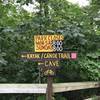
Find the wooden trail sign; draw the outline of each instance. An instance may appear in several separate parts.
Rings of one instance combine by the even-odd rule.
[[[40,66],[45,67],[43,66],[47,67],[50,67],[55,68],[55,69],[59,67],[59,61],[57,60],[47,60],[49,61],[46,60],[44,61],[38,62],[38,66],[42,67]]]
[[[59,67],[59,60],[75,60],[77,57],[77,53],[75,52],[40,52],[42,53],[38,52],[35,53],[31,52],[24,52],[20,54],[20,55],[23,61],[24,60],[38,61],[38,65],[40,68],[41,66],[43,70],[43,74],[46,76],[47,76],[50,75],[51,77],[50,73],[52,72],[53,73],[52,76],[55,75],[55,71],[56,73],[55,69],[58,69]],[[47,74],[48,72],[48,75]]]
[[[66,60],[70,60],[71,59],[72,60],[77,59],[77,53],[75,52],[47,52],[35,53],[31,52],[33,53],[29,52],[22,52],[20,55],[20,56],[23,60],[27,60],[38,61],[42,61],[55,60],[61,60],[65,59]]]
[[[63,50],[63,44],[64,36],[62,35],[35,35],[34,38],[34,48],[35,52],[22,52],[20,55],[21,59],[24,60],[38,61],[38,66],[42,68],[42,73],[43,71],[44,76],[47,76],[47,87],[46,96],[46,100],[52,100],[53,88],[52,89],[53,76],[57,75],[56,74],[56,70],[60,67],[59,62],[61,60],[73,60],[77,59],[77,52],[62,52]]]

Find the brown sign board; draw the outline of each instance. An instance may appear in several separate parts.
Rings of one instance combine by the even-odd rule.
[[[55,52],[51,53],[53,52],[45,53],[47,52],[43,53],[34,53],[24,52],[20,54],[20,55],[23,60],[27,60],[38,61],[44,61],[48,60],[46,61],[51,60],[61,60],[66,59],[64,60],[73,59],[71,60],[77,59],[77,53],[75,52]]]
[[[38,66],[45,67],[52,67],[56,69],[59,68],[59,61],[57,60],[44,60],[46,61],[42,61],[38,62]]]

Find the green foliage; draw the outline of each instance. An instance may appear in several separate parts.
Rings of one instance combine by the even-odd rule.
[[[38,96],[37,100],[45,100],[47,98],[44,96]]]
[[[31,34],[32,30],[32,26],[30,25],[30,21],[32,21],[32,17],[26,12],[22,9],[18,10],[15,5],[10,4],[6,5],[7,6],[1,4],[1,9],[0,11],[2,11],[2,16],[0,20],[0,82],[19,82],[38,82],[38,78],[36,78],[38,75],[38,69],[34,66],[36,66],[36,64],[32,62],[28,62],[26,61],[24,62],[20,61],[18,56],[20,52],[25,51],[33,51],[33,35]],[[8,12],[12,13],[8,16]],[[25,21],[27,20],[28,22]],[[7,7],[9,8],[6,8]],[[34,80],[31,80],[32,79]]]

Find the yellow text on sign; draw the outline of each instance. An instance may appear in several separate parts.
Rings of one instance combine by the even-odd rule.
[[[59,67],[59,61],[55,60],[57,61],[45,61],[44,64],[45,67],[51,66],[55,67]]]
[[[35,52],[54,52],[54,50],[52,46],[52,42],[55,41],[59,41],[57,40],[61,41],[65,40],[64,39],[63,35],[35,35],[34,38]]]
[[[64,53],[60,52],[62,53],[58,52],[60,53],[25,53],[21,54],[22,59],[23,58],[36,60],[49,59],[70,59],[71,57],[70,58],[70,53],[68,52],[62,52]]]

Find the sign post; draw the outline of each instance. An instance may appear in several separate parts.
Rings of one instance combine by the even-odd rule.
[[[53,81],[53,77],[52,76],[48,76],[47,79],[47,85],[46,96],[46,100],[52,100],[53,96],[52,98],[53,94],[53,89],[52,85]]]
[[[36,35],[38,36],[34,36],[35,46],[35,51],[38,52],[53,52],[62,51],[63,50],[62,46],[62,42],[64,39],[65,38],[61,35]],[[48,68],[49,69],[45,71],[44,74],[45,75],[47,75],[47,85],[46,96],[46,100],[52,100],[53,89],[52,87],[53,79],[53,75],[55,74],[55,70],[54,72],[53,70],[49,68],[51,66],[55,66],[53,67],[58,66],[60,66],[56,63],[53,62],[55,61],[47,61],[49,62],[45,61],[44,64],[44,66],[47,66]]]
[[[41,67],[42,67],[42,71],[45,77],[46,75],[47,79],[47,85],[46,96],[46,100],[52,100],[53,96],[52,98],[53,94],[53,85],[52,87],[53,81],[53,77],[55,76],[56,72],[56,71],[59,67],[59,61],[64,59],[71,60],[69,59],[75,60],[77,57],[77,53],[75,52],[62,52],[63,50],[63,43],[64,37],[61,35],[35,35],[34,38],[35,53],[33,52],[25,52],[21,53],[21,57],[23,60],[27,60],[38,61],[38,66]]]

